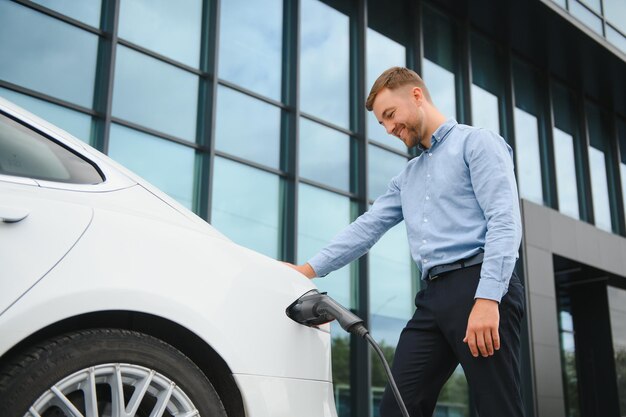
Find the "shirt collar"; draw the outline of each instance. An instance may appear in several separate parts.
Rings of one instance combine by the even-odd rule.
[[[435,145],[436,143],[441,142],[445,139],[454,126],[458,124],[454,118],[449,118],[442,124],[438,127],[432,135],[431,140],[431,150]],[[428,149],[421,144],[422,143],[418,143],[417,148],[422,152]]]

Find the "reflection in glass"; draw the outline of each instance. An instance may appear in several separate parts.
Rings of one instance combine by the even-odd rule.
[[[613,340],[613,349],[615,357],[615,368],[617,376],[619,406],[621,411],[620,415],[626,415],[626,290],[611,286],[607,286],[607,290],[611,328],[611,332]]]
[[[195,154],[194,149],[116,124],[112,124],[110,133],[109,156],[147,180],[189,209],[193,209],[193,193],[195,165]]]
[[[302,111],[345,128],[349,127],[349,18],[345,15],[317,0],[302,0],[301,9],[301,23],[300,98]]]
[[[384,340],[387,345],[395,347],[397,343],[401,330],[412,315],[414,310],[413,301],[416,283],[413,282],[411,271],[412,260],[410,254],[405,226],[403,222],[391,229],[371,248],[369,257],[370,277],[370,307],[372,322],[372,334],[379,342]]]
[[[64,130],[87,143],[91,145],[91,127],[92,121],[90,116],[43,100],[0,87],[0,96],[14,103]]]
[[[432,9],[425,6],[423,10],[424,58],[422,65],[422,75],[435,106],[447,117],[457,118],[455,86],[455,73],[457,69],[457,35],[455,27],[447,17]]]
[[[190,0],[179,2],[173,2],[169,0],[121,0],[119,14],[119,37],[193,67],[199,67],[202,14],[202,0]]]
[[[607,39],[617,47],[623,52],[626,53],[626,37],[611,27],[612,26],[605,26]]]
[[[603,35],[602,28],[602,20],[585,7],[579,4],[577,0],[572,0],[574,1],[569,1],[569,9],[570,13],[578,19],[588,27],[597,33],[602,36]]]
[[[306,119],[300,118],[300,141],[299,156],[300,176],[315,181],[349,192],[350,168],[350,136]]]
[[[298,220],[298,263],[304,263],[330,242],[334,236],[351,222],[351,210],[349,198],[305,184],[299,184]],[[321,290],[326,291],[338,302],[347,307],[352,305],[352,300],[350,288],[350,265],[349,265],[332,273],[322,280],[315,282]]]
[[[276,107],[244,94],[220,85],[217,91],[216,139],[216,149],[278,169],[280,156],[280,109]]]
[[[283,2],[279,0],[265,0],[261,2],[254,2],[243,0],[229,0],[220,2],[220,55],[218,61],[220,78],[227,80],[253,91],[279,101],[281,97],[281,82],[282,20]]]
[[[86,107],[91,108],[93,103],[94,85],[98,38],[97,36],[13,2],[3,1],[0,4],[0,79]]]
[[[388,362],[392,363],[399,336],[404,326],[413,313],[414,283],[411,271],[411,260],[404,221],[391,229],[373,246],[369,253],[370,301],[370,331],[380,346]],[[371,386],[375,415],[378,415],[380,403],[387,382],[383,367],[377,356],[371,356]]]
[[[605,154],[603,151],[591,146],[589,148],[589,160],[591,179],[593,207],[594,211],[595,225],[602,229],[610,232],[612,231],[610,207],[609,202],[609,193],[606,172]]]
[[[423,60],[422,76],[431,96],[433,102],[438,109],[447,117],[456,118],[455,76],[453,73],[427,59]]]
[[[621,32],[626,34],[626,3],[622,0],[603,0],[604,14],[606,20],[607,20]]]
[[[620,176],[621,180],[622,194],[623,204],[625,212],[625,222],[626,220],[626,121],[620,120],[618,119],[617,125],[618,127],[618,144],[620,152],[619,165]]]
[[[32,1],[48,8],[56,11],[72,18],[83,22],[89,25],[96,27],[100,27],[101,0],[83,0],[79,1],[73,0],[32,0]]]
[[[574,140],[572,136],[554,126],[553,133],[555,161],[555,166],[558,194],[559,211],[567,215],[579,219],[579,214],[578,195],[576,179],[576,168],[574,154]]]
[[[402,45],[384,36],[370,28],[367,28],[367,77],[366,92],[369,92],[373,84],[380,74],[389,68],[395,66],[406,66],[406,48]],[[385,131],[384,127],[380,125],[373,112],[368,112],[367,117],[367,132],[369,138],[393,147],[401,151],[407,152],[406,144],[396,138],[391,136]]]
[[[499,108],[498,97],[495,95],[472,83],[471,90],[471,98],[473,126],[485,128],[497,133],[500,133]]]
[[[535,116],[516,107],[514,111],[515,134],[516,140],[516,163],[520,198],[524,198],[539,204],[544,204],[543,196],[539,145],[538,126],[538,121]]]
[[[368,199],[373,200],[385,193],[392,178],[399,174],[405,167],[407,162],[407,158],[401,156],[385,150],[373,145],[369,145],[368,152]]]
[[[238,163],[217,156],[215,160],[212,205],[211,224],[235,242],[239,244],[274,258],[278,258],[279,248],[280,218],[280,181],[278,176]]]
[[[612,230],[611,212],[609,198],[609,191],[606,166],[606,153],[608,152],[607,139],[610,135],[607,131],[607,125],[599,108],[588,102],[586,107],[589,136],[589,145],[588,149],[589,157],[589,165],[591,180],[592,196],[595,225],[600,228],[609,232],[613,231]]]
[[[185,71],[118,44],[117,52],[112,109],[113,115],[195,143],[198,87],[198,77]]]

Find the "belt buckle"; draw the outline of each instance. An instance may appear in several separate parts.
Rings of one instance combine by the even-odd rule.
[[[429,280],[430,281],[432,281],[436,279],[440,276],[438,273],[437,275],[431,276]]]

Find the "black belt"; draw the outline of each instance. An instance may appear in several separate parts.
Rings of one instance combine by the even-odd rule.
[[[483,262],[484,253],[480,252],[472,257],[460,260],[452,263],[441,265],[436,266],[430,269],[428,275],[428,279],[431,281],[439,277],[441,274],[452,271],[479,264]]]

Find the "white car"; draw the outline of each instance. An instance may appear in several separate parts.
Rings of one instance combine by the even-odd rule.
[[[316,288],[309,280],[279,262],[233,243],[197,216],[109,158],[57,128],[0,98],[0,417],[74,416],[97,417],[150,416],[309,417],[336,416],[331,378],[329,326],[307,327],[290,320],[284,312],[295,299]]]

